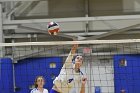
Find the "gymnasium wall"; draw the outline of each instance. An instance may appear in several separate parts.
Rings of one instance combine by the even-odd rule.
[[[41,57],[39,58],[29,58],[22,60],[21,60],[16,64],[15,65],[15,77],[16,75],[15,81],[17,89],[15,93],[28,93],[34,88],[33,83],[34,85],[34,81],[36,77],[41,75],[42,76],[46,79],[45,80],[46,83],[44,87],[48,89],[49,90],[51,89],[53,85],[53,81],[54,79],[59,73],[62,66],[62,58],[60,57]]]
[[[115,93],[139,93],[140,91],[140,87],[139,89],[140,83],[140,55],[130,54],[126,55],[115,55],[114,58],[114,81],[115,89]],[[126,92],[123,92],[124,91]]]
[[[96,88],[100,88],[101,92],[112,93],[120,93],[120,91],[124,90],[128,93],[139,93],[140,89],[139,90],[140,80],[140,59],[139,55],[115,55],[113,60],[108,61],[106,60],[98,60],[94,57],[84,60],[84,64],[82,68],[82,71],[87,75],[88,79],[87,85],[85,86],[92,86],[90,87],[86,87],[86,91],[87,93],[90,91],[93,93],[95,93]],[[41,75],[45,77],[46,81],[45,87],[49,90],[51,89],[53,83],[52,82],[56,75],[57,76],[62,66],[63,61],[62,57],[41,57],[39,58],[29,58],[22,60],[18,61],[18,63],[14,64],[14,73],[15,79],[13,79],[13,67],[12,60],[9,58],[1,58],[0,61],[0,93],[29,93],[34,86],[33,87],[35,77],[39,75]],[[120,63],[122,59],[126,60],[123,65]],[[15,91],[17,92],[14,92],[14,82],[15,84]],[[55,68],[57,65],[57,69]]]
[[[14,91],[13,80],[13,69],[12,60],[9,58],[0,58],[0,93],[13,93],[14,92],[13,89]]]
[[[59,73],[62,66],[62,57],[41,57],[37,58],[29,58],[17,61],[19,62],[14,64],[14,69],[13,68],[12,60],[9,58],[4,58],[0,59],[0,93],[29,93],[34,87],[34,81],[36,77],[41,75],[42,76],[45,78],[45,82],[46,82],[44,87],[48,89],[49,90],[51,89],[53,85],[53,81],[55,78]],[[13,74],[14,74],[14,78],[13,79]],[[14,73],[12,72],[14,71]],[[14,88],[15,87],[15,91]],[[14,85],[15,83],[15,86]]]
[[[84,65],[83,65],[81,70],[85,73],[88,79],[87,85],[85,85],[89,87],[86,87],[86,93],[114,93],[114,78],[113,80],[114,75],[113,70],[114,72],[113,62],[114,61],[110,59],[106,60],[101,60],[97,57],[95,56],[91,56],[93,57],[85,57],[84,61]]]

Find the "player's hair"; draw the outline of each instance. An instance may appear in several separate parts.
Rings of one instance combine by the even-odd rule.
[[[42,76],[37,76],[35,79],[34,86],[35,84],[35,88],[37,88],[38,87],[37,82],[38,78],[42,78],[45,82],[45,78]]]
[[[72,63],[75,64],[75,58],[78,56],[83,56],[81,55],[75,55],[72,60]],[[83,61],[82,62],[83,64]]]

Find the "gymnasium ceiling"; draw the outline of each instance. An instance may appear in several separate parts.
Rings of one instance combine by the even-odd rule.
[[[32,41],[44,41],[65,40],[71,40],[76,39],[80,40],[101,39],[132,39],[136,38],[135,39],[140,37],[139,28],[140,18],[139,14],[140,0],[135,0],[131,1],[127,0],[106,0],[106,2],[101,2],[104,0],[58,0],[60,1],[54,0],[0,0],[2,2],[3,10],[3,19],[4,37],[6,40],[6,42],[11,42],[10,40],[12,37],[15,41],[19,42],[26,41],[24,40],[30,41],[32,38]],[[60,31],[59,35],[55,38],[52,36],[48,35],[46,26],[49,21],[55,21],[59,23],[61,31]]]
[[[2,7],[2,19],[3,35],[5,42],[32,42],[39,41],[37,42],[46,41],[59,41],[80,40],[92,40],[101,39],[105,40],[122,39],[139,39],[140,37],[140,0],[106,0],[106,2],[103,0],[49,0],[0,0]],[[58,23],[60,26],[61,31],[60,32],[57,36],[52,36],[48,34],[47,30],[47,26],[46,26],[50,21],[54,21]],[[102,50],[102,46],[98,51]],[[114,50],[114,46],[110,49]]]

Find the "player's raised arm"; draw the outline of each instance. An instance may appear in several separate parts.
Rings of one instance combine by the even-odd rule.
[[[78,47],[77,43],[76,45],[75,43],[72,47],[70,52],[67,58],[66,59],[65,64],[64,62],[63,68],[69,67],[71,65],[72,61],[73,58],[75,54]]]
[[[85,87],[87,79],[86,77],[82,77],[82,80],[80,93],[85,93]]]

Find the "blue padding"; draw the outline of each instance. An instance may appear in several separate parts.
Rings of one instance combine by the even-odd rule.
[[[99,86],[95,86],[95,93],[101,93],[101,88]]]
[[[1,70],[0,75],[0,93],[13,93],[14,92],[13,85],[13,71],[12,60],[9,58],[0,58],[0,72]]]
[[[140,71],[140,55],[136,54],[138,55],[132,54],[128,54],[124,55],[115,55],[114,58],[114,79],[115,93],[121,93],[121,90],[125,90],[126,93],[140,93],[140,87],[139,89],[140,83],[140,73],[139,75]],[[127,66],[120,66],[120,60],[122,59],[126,59],[127,63]]]
[[[58,75],[62,66],[62,57],[42,57],[38,58],[30,58],[22,60],[21,60],[16,64],[15,65],[16,84],[16,87],[19,89],[15,92],[18,93],[28,93],[32,90],[28,88],[30,87],[29,86],[33,85],[34,83],[35,78],[39,75],[44,76],[46,83],[44,87],[48,89],[49,90],[51,89],[53,85],[53,80],[55,80],[51,78],[52,73],[56,76]],[[51,68],[49,67],[52,62],[56,64],[56,68]]]

